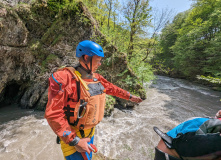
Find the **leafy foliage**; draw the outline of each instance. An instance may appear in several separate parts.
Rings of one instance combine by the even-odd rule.
[[[144,29],[146,26],[150,25],[150,18],[151,16],[149,12],[150,12],[151,8],[149,8],[149,1],[147,0],[130,0],[124,7],[124,16],[126,19],[128,23],[130,35],[130,39],[128,49],[128,58],[130,61],[133,56],[135,39],[135,38],[137,35],[142,34],[145,32]]]
[[[198,79],[200,79],[208,81],[212,83],[214,83],[221,84],[221,78],[216,78],[209,76],[206,77],[201,75],[202,76],[197,76]]]
[[[150,9],[148,0],[136,0],[137,3],[135,5],[134,1],[128,1],[128,3],[122,4],[117,0],[82,0],[88,7],[90,11],[99,23],[100,28],[101,32],[105,35],[108,41],[112,42],[118,49],[118,53],[114,53],[111,58],[107,58],[104,63],[109,66],[109,65],[113,65],[112,61],[116,55],[122,52],[127,54],[127,58],[129,59],[129,65],[133,72],[138,76],[140,81],[139,83],[142,84],[153,79],[154,77],[151,65],[146,61],[141,62],[146,53],[146,49],[148,44],[151,40],[144,38],[146,36],[145,27],[149,26],[151,21]],[[129,75],[125,80],[125,84],[129,86],[133,84],[133,81]],[[130,7],[127,8],[128,4]],[[132,41],[130,40],[132,36]],[[133,46],[131,49],[131,44]],[[123,74],[124,72],[120,73]]]
[[[173,67],[174,69],[174,61],[173,59],[175,55],[171,47],[175,44],[176,41],[179,34],[179,30],[184,22],[185,19],[187,15],[187,12],[183,12],[185,13],[180,13],[177,15],[175,17],[172,23],[170,25],[169,23],[163,28],[162,33],[160,36],[160,38],[157,48],[156,46],[156,51],[154,54],[154,58],[152,59],[154,67],[155,68],[159,69],[157,70],[166,73],[170,72]]]
[[[173,68],[174,74],[180,75],[191,78],[196,78],[197,75],[204,75],[205,77],[209,77],[220,78],[221,76],[221,38],[221,16],[220,12],[221,8],[221,0],[196,0],[192,7],[189,11],[181,13],[177,15],[172,23],[167,25],[162,31],[162,35],[159,43],[158,48],[161,52],[156,53],[154,59],[159,61],[161,59],[165,69],[166,67]]]

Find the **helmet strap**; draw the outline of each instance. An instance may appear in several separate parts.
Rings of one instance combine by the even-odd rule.
[[[92,58],[90,55],[87,60],[88,61],[85,61],[84,56],[83,54],[82,59],[86,67],[85,69],[81,64],[80,67],[81,68],[89,74],[91,74],[92,70]],[[89,69],[88,64],[90,61],[90,67]],[[87,68],[87,69],[86,70],[86,68]]]
[[[90,69],[92,73],[92,63],[93,55],[90,60]]]

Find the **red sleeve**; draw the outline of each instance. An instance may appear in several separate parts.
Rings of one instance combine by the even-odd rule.
[[[106,93],[110,95],[118,97],[124,99],[129,100],[130,94],[129,92],[120,88],[106,80],[104,77],[99,74],[95,74],[95,77],[99,80],[106,90]]]
[[[71,142],[76,135],[75,131],[72,129],[67,120],[65,117],[65,114],[63,108],[67,103],[67,100],[69,95],[73,94],[73,90],[71,87],[71,82],[72,76],[68,71],[64,70],[65,71],[59,71],[54,73],[49,79],[48,98],[48,102],[46,107],[45,116],[46,120],[47,118],[48,123],[54,132],[67,144]]]

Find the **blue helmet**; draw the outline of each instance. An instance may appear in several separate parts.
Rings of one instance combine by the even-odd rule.
[[[80,42],[77,47],[76,50],[76,57],[80,57],[84,55],[92,56],[96,55],[102,57],[104,57],[104,53],[102,47],[98,44],[92,41],[87,40],[83,40],[85,41]]]

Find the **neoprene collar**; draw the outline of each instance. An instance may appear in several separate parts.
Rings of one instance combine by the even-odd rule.
[[[92,79],[93,78],[93,74],[90,72],[89,74],[88,71],[89,70],[85,69],[80,63],[80,65],[76,67],[76,69],[79,73],[80,72],[82,80],[83,79]]]

